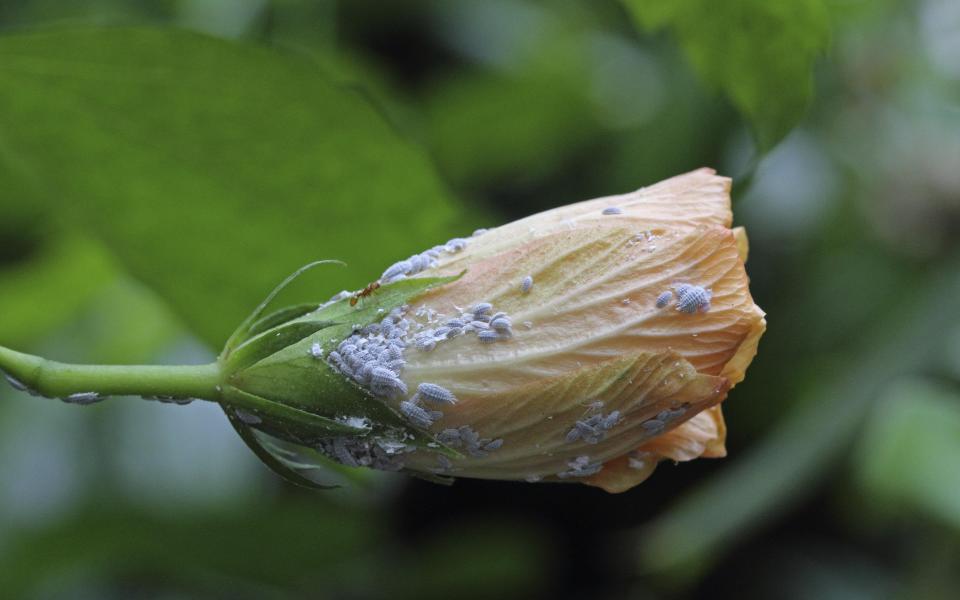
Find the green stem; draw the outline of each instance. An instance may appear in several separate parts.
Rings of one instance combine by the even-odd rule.
[[[48,397],[66,398],[74,394],[84,394],[94,392],[102,396],[119,395],[156,396],[183,399],[191,398],[218,401],[220,397],[220,370],[218,364],[173,366],[147,365],[77,365],[48,360],[41,357],[18,352],[0,346],[0,369],[29,390]]]

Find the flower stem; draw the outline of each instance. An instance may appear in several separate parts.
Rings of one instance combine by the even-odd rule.
[[[63,363],[28,354],[18,352],[0,346],[0,368],[8,377],[13,385],[49,397],[66,398],[74,394],[96,393],[102,396],[119,395],[156,396],[180,399],[201,399],[218,401],[220,397],[220,370],[218,364],[173,366],[145,365],[79,365]]]

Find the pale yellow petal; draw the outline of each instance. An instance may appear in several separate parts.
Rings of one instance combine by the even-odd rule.
[[[687,362],[675,354],[639,353],[608,360],[598,365],[519,386],[506,395],[478,393],[459,397],[456,405],[444,408],[444,417],[435,429],[471,426],[482,438],[503,438],[503,447],[485,457],[454,460],[454,475],[496,479],[538,477],[551,480],[578,456],[589,456],[592,462],[605,462],[625,454],[661,434],[644,427],[643,423],[666,410],[677,410],[680,414],[667,422],[667,427],[682,427],[687,420],[725,399],[729,384],[724,378],[700,374]],[[600,443],[591,444],[581,440],[570,442],[565,438],[576,421],[585,418],[594,402],[602,402],[604,415],[618,410],[622,417]],[[434,458],[418,453],[411,456],[407,466],[424,469],[432,465]]]
[[[749,346],[762,329],[762,313],[753,304],[732,231],[717,227],[685,230],[638,241],[634,230],[621,222],[553,234],[475,262],[460,280],[425,294],[414,302],[410,312],[415,314],[422,306],[438,312],[433,320],[440,322],[483,300],[510,315],[515,326],[512,340],[481,345],[474,336],[463,336],[443,343],[430,353],[408,352],[404,379],[412,386],[424,381],[446,386],[457,394],[505,392],[531,381],[560,375],[598,361],[635,352],[676,352],[702,373],[727,376],[723,369],[736,356],[739,362],[729,372],[740,380]],[[672,307],[656,308],[656,296],[680,283],[693,283],[713,290],[712,306],[707,313],[683,314]],[[533,274],[535,284],[530,294],[521,293],[518,284],[525,274]]]
[[[737,243],[738,250],[741,260],[745,263],[747,262],[749,250],[749,241],[744,227],[736,227],[732,229]]]
[[[455,270],[464,268],[477,258],[497,253],[508,247],[555,233],[592,225],[596,222],[606,223],[629,218],[636,232],[651,230],[675,230],[715,226],[729,229],[732,222],[729,191],[732,182],[729,178],[717,175],[713,169],[702,168],[695,171],[674,177],[630,193],[585,201],[545,211],[488,231],[470,239],[465,250],[453,255],[445,255],[440,258],[440,266]],[[614,206],[623,211],[621,215],[603,215],[602,210]]]

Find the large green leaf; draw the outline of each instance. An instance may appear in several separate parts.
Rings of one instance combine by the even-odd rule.
[[[122,29],[48,30],[0,38],[0,141],[6,150],[0,156],[0,172],[28,181],[50,212],[99,236],[134,275],[158,291],[202,337],[217,348],[281,274],[319,257],[347,260],[351,269],[325,270],[307,295],[322,299],[338,289],[360,287],[397,259],[463,232],[451,227],[460,212],[447,196],[420,150],[405,143],[362,96],[329,83],[313,63],[301,57],[178,30]]]
[[[767,150],[793,128],[804,112],[812,96],[812,71],[814,62],[829,42],[829,16],[824,0],[792,0],[783,2],[763,0],[622,0],[637,22],[645,30],[670,29],[701,78],[722,90],[752,124],[760,149]]]
[[[916,508],[937,519],[960,530],[960,396],[955,389],[923,379],[908,379],[892,386],[878,403],[866,424],[855,463],[859,480],[875,502],[890,508],[905,508],[907,513]]]

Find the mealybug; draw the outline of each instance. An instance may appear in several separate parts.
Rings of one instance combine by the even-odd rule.
[[[409,401],[402,401],[400,404],[400,412],[415,425],[421,428],[428,428],[432,425],[433,421],[431,414],[423,408]]]
[[[435,403],[448,404],[455,404],[457,400],[453,393],[439,385],[431,383],[420,383],[417,392],[424,400]]]
[[[693,314],[699,311],[704,312],[709,311],[712,295],[711,291],[700,286],[686,284],[682,284],[676,288],[678,297],[677,306],[678,311],[688,314]]]
[[[657,308],[663,308],[667,306],[671,302],[673,298],[673,293],[670,291],[663,291],[657,298],[655,304]]]
[[[521,292],[525,294],[529,292],[532,288],[533,284],[533,277],[527,274],[522,280],[520,286]]]

